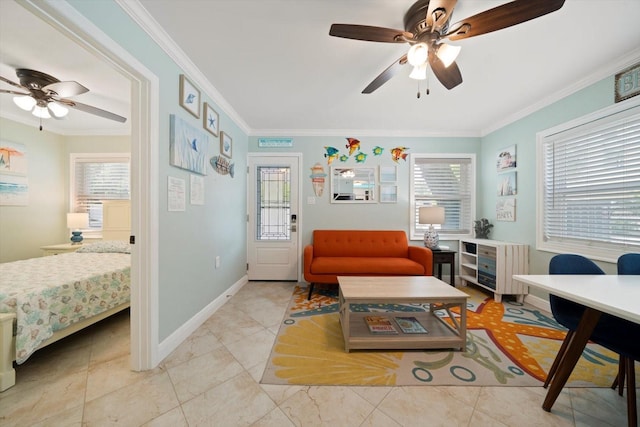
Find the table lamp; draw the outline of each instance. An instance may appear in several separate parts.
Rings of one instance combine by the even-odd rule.
[[[87,228],[89,219],[88,213],[67,213],[67,227],[72,230],[72,235],[70,239],[73,244],[81,244],[83,238],[81,229]]]
[[[424,246],[433,250],[439,250],[439,236],[433,225],[436,224],[443,224],[445,221],[445,211],[443,207],[431,206],[427,207],[419,207],[419,224],[429,224],[429,228],[424,232]]]

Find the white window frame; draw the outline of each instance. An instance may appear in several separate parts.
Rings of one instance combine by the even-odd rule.
[[[74,212],[76,196],[75,181],[75,173],[77,161],[88,162],[107,162],[121,161],[129,164],[129,170],[131,173],[131,153],[125,152],[121,153],[70,153],[69,172],[70,179],[69,182],[69,207],[68,212]],[[94,229],[83,230],[83,237],[97,239],[102,237],[102,229],[98,230]],[[129,178],[131,186],[131,175]],[[129,194],[131,194],[131,190],[130,188]]]
[[[567,241],[547,241],[544,237],[544,193],[545,189],[544,180],[544,144],[550,140],[556,134],[569,131],[578,131],[582,126],[587,131],[594,126],[594,122],[599,121],[599,124],[620,120],[620,115],[637,113],[640,106],[640,97],[610,106],[564,124],[537,133],[536,162],[536,250],[557,253],[570,253],[579,254],[597,260],[615,263],[621,254],[631,251],[638,251],[638,247],[634,246],[614,244],[578,243]]]
[[[410,198],[409,215],[409,228],[410,240],[422,240],[424,237],[424,229],[417,229],[416,226],[416,201],[414,176],[415,164],[417,159],[460,159],[469,160],[471,165],[471,171],[470,208],[470,214],[468,228],[470,233],[455,234],[440,231],[439,226],[434,226],[438,231],[441,240],[458,240],[462,238],[467,238],[472,235],[473,225],[473,219],[476,215],[476,183],[477,179],[476,158],[476,153],[412,153],[410,156],[410,177],[409,194]]]

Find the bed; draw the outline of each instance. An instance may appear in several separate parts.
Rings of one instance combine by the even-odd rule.
[[[37,350],[129,307],[130,301],[130,285],[131,247],[126,241],[109,239],[128,237],[128,224],[122,223],[129,220],[128,202],[113,209],[112,215],[121,216],[125,213],[123,209],[127,209],[126,215],[116,221],[118,225],[113,233],[107,228],[112,219],[106,220],[102,241],[85,244],[76,252],[30,259],[0,264],[0,393],[15,384],[15,372],[12,362],[23,363]],[[108,209],[104,209],[106,219]]]

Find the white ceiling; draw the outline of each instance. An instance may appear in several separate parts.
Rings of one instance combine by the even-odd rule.
[[[559,11],[504,30],[453,43],[463,47],[457,60],[465,82],[448,92],[434,77],[430,79],[430,95],[416,99],[417,83],[408,78],[409,66],[371,95],[360,94],[365,86],[407,50],[407,45],[365,42],[331,37],[327,34],[332,23],[362,24],[403,29],[402,18],[414,0],[180,0],[138,0],[141,4],[190,59],[198,70],[217,91],[215,101],[232,108],[250,134],[273,135],[336,134],[362,135],[482,135],[554,100],[640,61],[640,0],[568,0]],[[91,89],[90,93],[78,96],[76,100],[127,116],[128,81],[56,33],[35,37],[47,26],[33,21],[20,7],[5,0],[0,0],[0,74],[11,79],[15,67],[33,68],[53,75],[61,80],[76,80]],[[506,2],[490,0],[459,0],[454,12],[452,22]],[[20,114],[8,95],[1,95],[0,115]],[[68,123],[88,127],[88,113],[75,112],[80,119],[69,117]],[[95,125],[97,129],[119,124],[102,119]]]

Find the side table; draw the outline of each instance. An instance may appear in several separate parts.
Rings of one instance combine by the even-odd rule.
[[[433,256],[433,268],[435,273],[437,266],[437,275],[438,279],[442,280],[442,264],[449,264],[450,268],[450,280],[449,284],[455,287],[455,257],[456,251],[444,249],[438,250],[432,250]]]
[[[74,252],[83,246],[80,244],[75,245],[70,243],[64,243],[66,244],[51,245],[40,247],[43,252],[43,256],[49,256],[61,254],[66,253]]]

